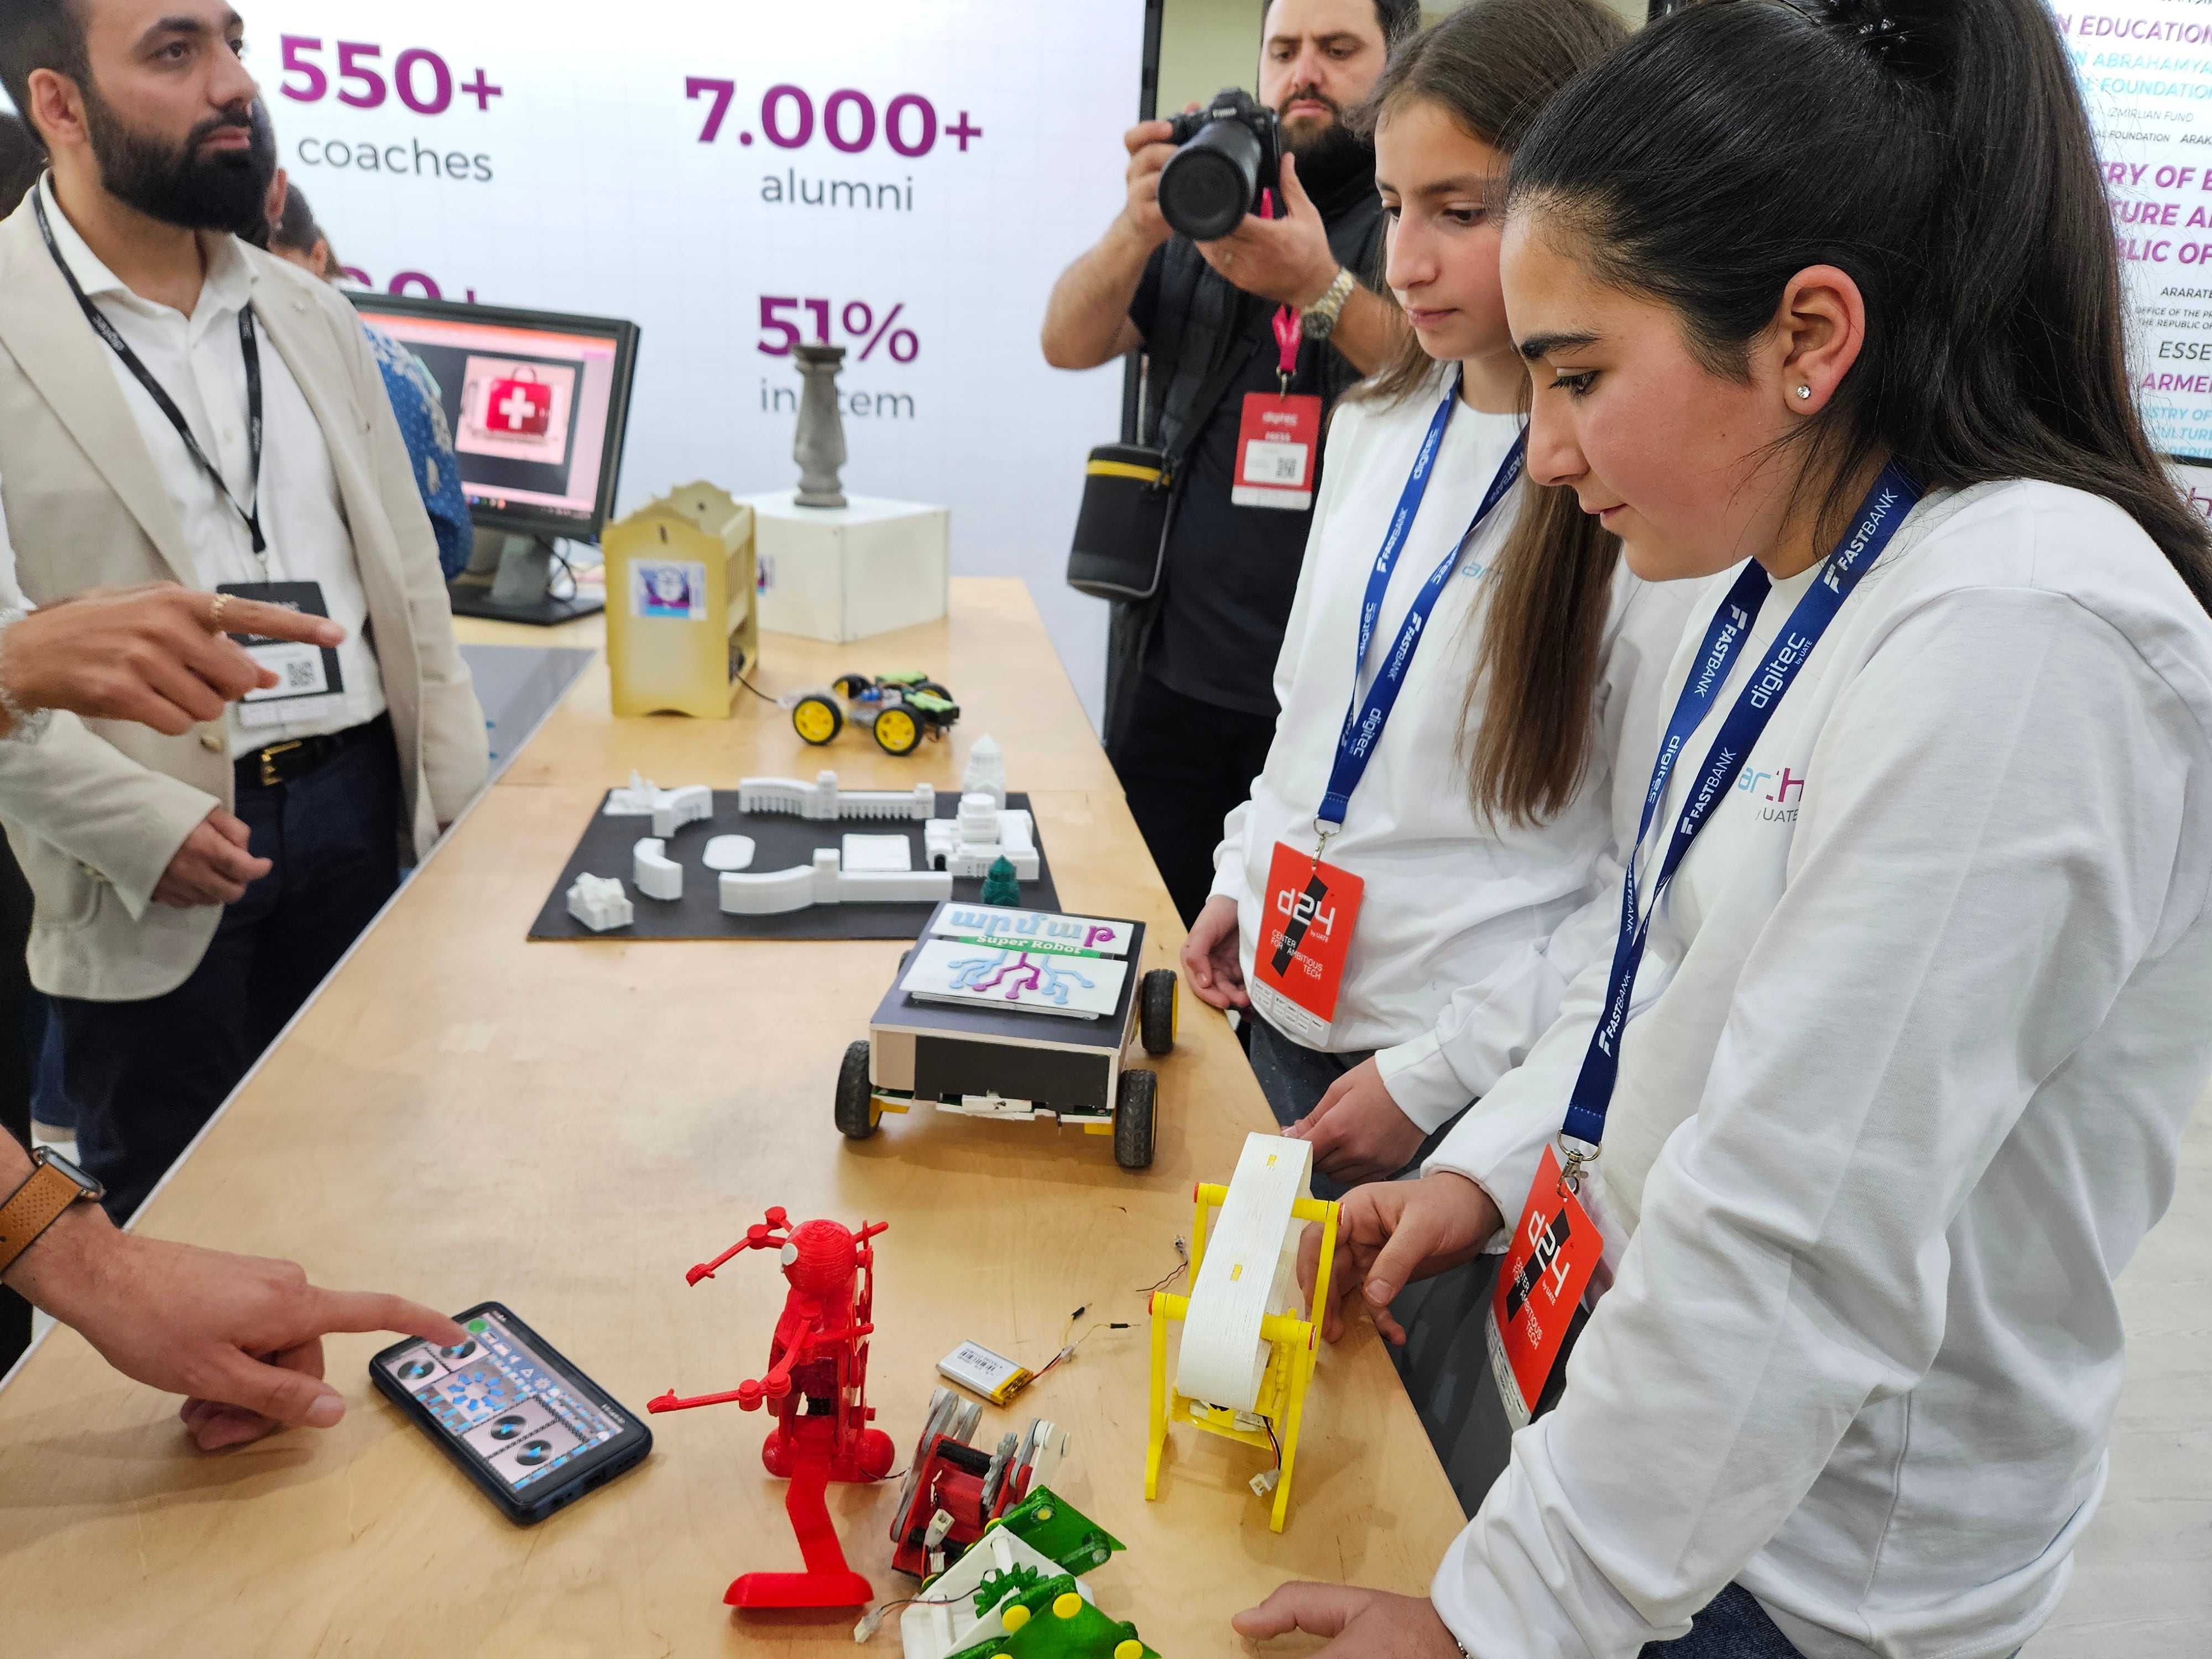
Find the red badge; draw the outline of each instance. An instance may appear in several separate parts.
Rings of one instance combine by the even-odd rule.
[[[1602,1254],[1602,1239],[1596,1226],[1565,1185],[1555,1152],[1548,1146],[1510,1245],[1498,1269],[1488,1335],[1492,1366],[1509,1417],[1516,1428],[1527,1424],[1554,1367],[1585,1287]]]
[[[1245,394],[1237,449],[1237,466],[1232,486],[1231,501],[1241,506],[1305,510],[1311,506],[1320,439],[1322,400],[1313,395],[1284,395],[1256,392]]]
[[[1255,977],[1326,1027],[1334,1014],[1347,951],[1364,891],[1362,878],[1279,842],[1271,860],[1261,934],[1255,951]]]
[[[483,423],[491,432],[511,436],[544,436],[550,428],[552,387],[536,380],[534,369],[518,368],[514,377],[495,380],[489,392]]]

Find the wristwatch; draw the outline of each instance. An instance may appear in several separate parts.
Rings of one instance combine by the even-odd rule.
[[[1340,266],[1335,276],[1317,301],[1302,314],[1301,328],[1304,337],[1324,341],[1333,333],[1344,307],[1358,283],[1348,268]]]
[[[105,1194],[104,1185],[43,1146],[33,1152],[33,1172],[0,1206],[0,1275],[66,1211],[80,1200],[99,1200]]]

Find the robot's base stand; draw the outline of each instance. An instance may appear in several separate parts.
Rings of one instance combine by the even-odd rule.
[[[842,1573],[748,1573],[732,1583],[724,1599],[728,1605],[747,1609],[862,1607],[872,1603],[875,1595],[867,1580],[849,1570]]]
[[[727,1588],[725,1603],[742,1608],[831,1608],[866,1606],[875,1600],[869,1581],[848,1567],[823,1496],[831,1477],[830,1458],[803,1447],[793,1460],[785,1505],[807,1569],[801,1572],[757,1572],[742,1575]]]

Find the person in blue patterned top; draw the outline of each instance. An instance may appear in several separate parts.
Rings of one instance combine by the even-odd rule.
[[[399,343],[363,322],[411,461],[418,489],[435,532],[443,571],[448,580],[465,567],[471,556],[472,529],[440,386],[425,364]],[[335,280],[342,270],[302,191],[289,184],[280,171],[271,197],[282,196],[282,208],[270,215],[270,251],[325,279]]]

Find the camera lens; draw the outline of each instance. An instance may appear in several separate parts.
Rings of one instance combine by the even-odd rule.
[[[1249,210],[1256,196],[1261,147],[1258,137],[1241,121],[1228,119],[1210,122],[1166,163],[1158,179],[1158,200],[1164,217],[1172,228],[1196,240],[1217,240],[1234,229]]]

